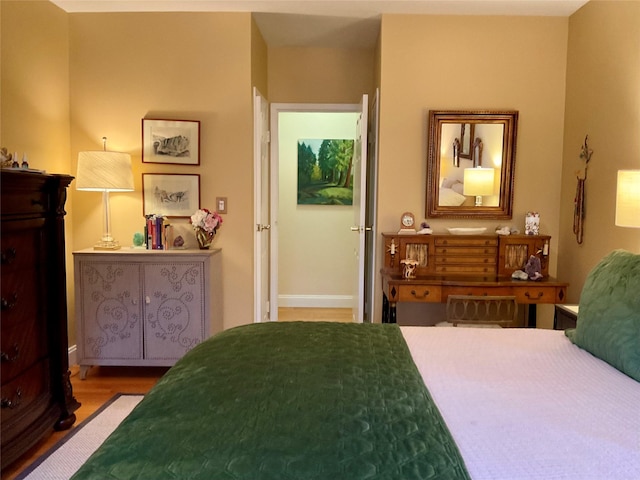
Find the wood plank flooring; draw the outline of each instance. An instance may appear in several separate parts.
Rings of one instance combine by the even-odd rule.
[[[319,321],[342,322],[353,322],[352,310],[347,308],[313,308],[291,307],[280,307],[278,310],[278,321]]]
[[[163,367],[94,367],[89,370],[86,380],[79,380],[79,366],[71,366],[71,381],[75,398],[83,405],[75,412],[77,419],[72,429],[60,432],[54,432],[52,436],[40,442],[11,466],[2,472],[1,480],[12,480],[56,443],[63,438],[117,393],[147,393],[162,375],[166,372],[167,368]],[[317,321],[352,322],[352,317],[351,309],[335,308],[288,308],[278,308],[279,321]]]

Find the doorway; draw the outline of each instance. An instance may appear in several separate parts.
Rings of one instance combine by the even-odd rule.
[[[277,307],[299,309],[303,308],[322,309],[350,309],[353,301],[352,280],[357,274],[351,246],[354,234],[351,230],[354,208],[352,203],[341,198],[331,200],[329,204],[315,203],[307,190],[301,188],[303,164],[299,164],[299,149],[310,152],[317,156],[322,142],[355,141],[356,127],[359,116],[360,105],[332,105],[276,104],[272,106],[271,126],[272,134],[271,156],[272,160],[272,174],[277,182],[272,182],[272,207],[277,206],[276,222],[277,228],[272,230],[272,242],[277,245],[277,259],[272,256],[272,265],[276,266],[277,280],[271,284],[277,287]],[[327,186],[344,191],[344,173],[327,179]]]
[[[373,111],[371,126],[374,130],[370,135],[368,116],[368,95],[363,95],[361,104],[272,104],[269,109],[266,99],[256,92],[254,114],[254,137],[256,221],[255,322],[278,320],[278,308],[281,298],[289,305],[301,305],[287,308],[313,308],[318,304],[322,308],[340,308],[350,302],[354,321],[372,321],[371,307],[373,296],[372,279],[373,253],[375,249],[375,238],[372,218],[375,218],[375,200],[377,161],[377,144],[369,145],[368,138],[377,139],[377,109],[379,95],[377,90],[372,103]],[[353,192],[352,221],[339,226],[331,224],[325,215],[318,215],[317,206],[300,205],[302,212],[316,215],[311,224],[318,234],[305,237],[304,225],[294,226],[289,233],[297,250],[303,249],[303,255],[294,255],[291,248],[283,249],[280,245],[280,205],[285,196],[280,190],[280,171],[279,143],[288,143],[294,150],[292,163],[297,169],[297,149],[300,137],[351,137],[351,126],[346,133],[304,132],[296,134],[289,140],[280,141],[280,113],[347,114],[357,113],[353,160]],[[279,258],[286,256],[296,283],[302,278],[310,279],[314,286],[323,281],[311,267],[311,260],[323,258],[328,262],[346,253],[348,257],[330,272],[331,286],[350,269],[354,263],[351,292],[322,291],[318,294],[306,292],[280,295],[279,274]],[[352,235],[347,235],[351,240],[325,252],[324,258],[317,240],[332,240],[338,231],[341,237],[348,230]],[[261,255],[261,246],[269,245],[269,255]],[[289,204],[297,207],[297,190]],[[271,111],[267,121],[264,117],[266,110]],[[348,211],[342,204],[342,214]]]

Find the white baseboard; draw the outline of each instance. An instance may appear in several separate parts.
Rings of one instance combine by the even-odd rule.
[[[278,307],[323,308],[352,308],[352,296],[348,295],[278,295]]]
[[[68,348],[68,356],[69,366],[76,365],[77,363],[77,349],[76,345],[73,345]]]

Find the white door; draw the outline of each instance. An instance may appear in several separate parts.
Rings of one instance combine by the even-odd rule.
[[[267,101],[254,86],[253,94],[254,102],[254,193],[255,197],[254,214],[255,237],[254,246],[254,262],[255,322],[262,322],[269,321],[270,271],[270,218],[269,214],[270,206],[269,131],[269,106]]]
[[[356,137],[354,145],[353,168],[353,191],[354,225],[350,228],[354,233],[354,260],[356,264],[354,279],[354,286],[352,294],[353,302],[352,309],[353,321],[362,323],[364,318],[364,305],[365,291],[364,287],[365,267],[365,255],[366,213],[367,159],[368,104],[368,95],[364,94],[360,105],[361,110],[357,125]]]
[[[372,100],[369,123],[370,125],[368,137],[368,156],[366,178],[367,176],[366,201],[365,256],[365,289],[364,322],[373,322],[373,308],[376,289],[375,284],[376,274],[374,261],[376,248],[375,221],[377,210],[377,200],[378,142],[379,120],[380,96],[379,89],[376,89],[375,95]]]

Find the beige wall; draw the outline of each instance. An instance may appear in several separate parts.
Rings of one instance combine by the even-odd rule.
[[[580,291],[587,274],[601,258],[614,249],[622,248],[640,254],[640,229],[615,227],[615,194],[617,169],[640,169],[640,2],[624,1],[605,2],[592,0],[570,18],[567,73],[567,94],[564,130],[564,143],[558,272],[561,277],[570,282],[569,301],[578,304]],[[589,163],[586,185],[586,214],[583,245],[578,245],[572,229],[573,221],[573,203],[576,187],[576,171],[584,168],[584,161],[578,157],[585,135],[589,135],[589,146],[594,152]]]
[[[201,206],[213,210],[216,196],[227,196],[228,211],[214,245],[223,249],[223,288],[225,328],[250,322],[252,318],[253,285],[253,178],[251,69],[252,21],[249,13],[123,13],[119,14],[70,14],[71,146],[74,167],[78,151],[99,148],[101,136],[108,136],[108,148],[130,153],[132,157],[136,192],[111,195],[113,235],[125,245],[130,245],[133,234],[143,229],[141,173],[184,173],[200,175]],[[202,164],[198,167],[141,163],[141,121],[142,117],[154,118],[201,120],[200,152]],[[90,247],[101,230],[100,196],[94,192],[75,192],[73,232],[76,248]],[[188,246],[195,246],[195,240],[187,219],[176,219],[171,221],[185,237]]]
[[[269,64],[268,68],[269,98],[270,103],[360,103],[363,94],[373,95],[374,90],[374,51],[365,49],[309,48],[295,47],[268,48]]]
[[[443,219],[427,219],[437,233],[453,226],[485,226],[492,230],[500,223],[523,229],[525,213],[530,210],[540,212],[542,232],[553,236],[550,272],[556,274],[564,109],[564,92],[568,19],[547,17],[470,17],[383,15],[380,52],[381,102],[379,183],[378,190],[378,228],[380,232],[397,230],[401,212],[413,211],[419,221],[425,216],[427,117],[429,109],[514,109],[520,112],[518,130],[513,219],[509,222]],[[376,320],[380,320],[381,300],[377,294],[374,310]],[[551,322],[549,312],[544,313],[544,325]],[[376,259],[379,268],[382,255],[379,246]]]
[[[539,17],[468,17],[384,15],[380,40],[375,50],[267,48],[248,13],[126,14],[66,14],[47,1],[1,1],[2,33],[1,144],[19,152],[27,151],[32,165],[52,172],[75,173],[75,159],[79,150],[101,148],[100,138],[107,135],[110,148],[132,153],[137,192],[112,195],[114,233],[125,245],[142,225],[141,172],[176,172],[201,174],[203,207],[212,207],[216,196],[229,197],[229,212],[216,244],[224,249],[225,328],[251,320],[253,308],[253,188],[251,87],[257,85],[271,102],[355,103],[363,92],[372,94],[376,84],[381,86],[381,109],[378,231],[395,230],[400,212],[412,210],[420,220],[424,213],[426,173],[426,122],[428,109],[481,108],[512,108],[520,111],[513,225],[522,228],[526,210],[540,211],[542,232],[553,235],[551,271],[570,281],[569,300],[576,301],[587,270],[608,251],[618,247],[639,251],[639,231],[613,227],[615,171],[620,168],[638,168],[640,110],[639,2],[591,1],[570,19]],[[202,120],[202,165],[198,167],[173,167],[140,163],[140,119],[145,116]],[[68,249],[89,247],[101,233],[100,199],[96,194],[72,191],[68,204]],[[594,150],[587,186],[587,219],[584,245],[577,246],[571,230],[578,152],[586,133]],[[429,220],[437,231],[449,226],[483,225],[493,228],[497,221]],[[380,298],[376,296],[375,319],[380,317]]]
[[[4,1],[0,2],[1,28],[1,41],[0,144],[11,152],[17,152],[20,160],[25,152],[31,167],[53,173],[73,174],[71,167],[69,138],[70,134],[69,109],[69,48],[68,15],[49,1]],[[73,264],[71,254],[73,246],[72,224],[73,220],[72,195],[71,190],[66,205],[66,226],[67,274],[69,317],[73,319]],[[74,344],[75,332],[71,323],[70,344]]]

